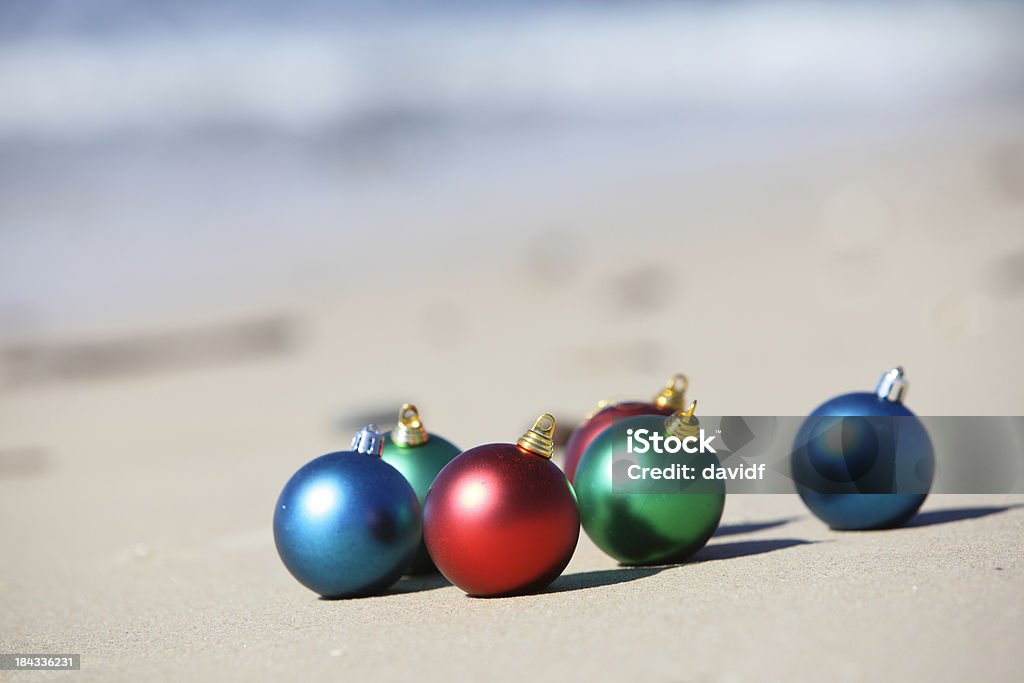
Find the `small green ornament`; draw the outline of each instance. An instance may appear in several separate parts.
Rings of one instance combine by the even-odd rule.
[[[460,449],[445,439],[427,432],[423,427],[416,407],[410,404],[403,404],[396,427],[384,435],[383,460],[398,470],[407,480],[415,492],[422,510],[428,490],[439,472],[453,459],[461,453]],[[421,574],[437,571],[427,552],[425,545],[422,540],[419,549],[407,572],[409,574]]]
[[[667,418],[657,415],[641,415],[616,422],[598,435],[586,450],[579,463],[574,482],[583,528],[598,547],[621,563],[628,565],[668,564],[682,561],[702,548],[717,529],[724,508],[725,488],[721,480],[703,480],[702,469],[720,464],[713,452],[655,452],[650,446],[645,453],[637,453],[641,429],[666,438],[673,437],[692,447],[700,442],[699,422],[693,414],[695,403]],[[650,471],[656,469],[663,473],[672,470],[677,478],[650,478]],[[682,479],[683,465],[688,466],[692,479]],[[633,437],[633,452],[627,455],[627,443]],[[638,477],[649,467],[648,476],[634,479],[629,471]]]

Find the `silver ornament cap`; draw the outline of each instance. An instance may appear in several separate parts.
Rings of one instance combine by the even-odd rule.
[[[881,399],[896,403],[902,403],[909,388],[909,384],[905,377],[903,368],[900,366],[896,366],[883,375],[879,381],[875,392],[877,397]]]
[[[376,424],[370,423],[361,428],[353,437],[350,450],[357,453],[380,457],[382,453],[383,445],[383,440],[379,428]]]

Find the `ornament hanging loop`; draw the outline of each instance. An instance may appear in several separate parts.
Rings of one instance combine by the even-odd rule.
[[[689,381],[686,375],[678,372],[667,381],[663,390],[653,398],[653,403],[660,408],[675,411],[681,410],[685,404],[685,395],[689,385]]]
[[[350,450],[357,453],[378,457],[382,455],[383,443],[380,431],[376,424],[370,423],[365,426],[354,435],[351,445]]]
[[[876,396],[880,399],[896,403],[902,403],[909,388],[909,383],[906,379],[902,366],[896,366],[883,375],[879,381],[876,390]]]
[[[417,446],[427,442],[429,436],[422,424],[416,405],[405,403],[399,412],[396,425],[392,433],[391,438],[396,444],[404,446]]]
[[[550,414],[544,413],[537,418],[532,428],[520,437],[517,444],[521,449],[533,454],[549,459],[553,456],[554,444],[553,438],[555,427],[555,418]]]
[[[680,410],[674,413],[665,419],[665,430],[666,434],[682,439],[691,436],[696,436],[699,432],[699,421],[694,414],[697,403],[694,399],[690,404],[686,410]]]

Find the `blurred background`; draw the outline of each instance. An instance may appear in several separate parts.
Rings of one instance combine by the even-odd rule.
[[[0,4],[0,543],[0,596],[5,622],[0,651],[79,651],[133,671],[116,648],[165,645],[168,667],[178,661],[174,643],[191,643],[208,665],[245,642],[277,644],[281,618],[300,629],[316,607],[278,564],[270,539],[270,509],[283,483],[305,460],[347,445],[352,431],[370,419],[389,426],[403,401],[416,402],[428,427],[463,446],[515,439],[542,410],[555,413],[562,439],[599,398],[649,398],[673,372],[686,372],[704,415],[799,415],[839,392],[872,388],[883,370],[902,363],[912,385],[907,404],[925,415],[1022,415],[1024,407],[1024,4],[1016,2],[426,2],[7,0]],[[727,509],[756,519],[783,497],[742,496]]]
[[[1024,380],[1024,367],[1006,356],[1024,344],[1024,10],[1020,3],[626,2],[372,3],[179,2],[16,0],[0,6],[0,334],[4,394],[19,402],[43,392],[88,393],[127,379],[138,389],[180,374],[231,393],[239,363],[289,364],[294,370],[265,383],[265,392],[311,397],[310,408],[324,412],[352,403],[375,411],[413,397],[450,420],[472,407],[466,397],[487,395],[518,422],[551,407],[579,416],[592,401],[613,393],[652,393],[676,369],[692,374],[694,392],[723,412],[801,413],[834,390],[873,385],[875,375],[897,361],[906,364],[920,407],[952,412],[1021,412],[1024,394],[997,395],[995,377]]]
[[[647,397],[673,372],[686,371],[705,414],[800,414],[839,391],[871,387],[881,371],[902,362],[915,388],[910,403],[924,414],[1020,414],[1024,407],[1024,168],[1024,4],[1000,2],[660,2],[372,3],[177,2],[16,0],[0,5],[0,469],[93,468],[139,456],[131,446],[171,430],[181,441],[168,449],[194,451],[203,463],[237,439],[272,458],[330,449],[366,420],[389,422],[398,405],[410,400],[465,444],[515,436],[539,411],[555,411],[562,435],[600,398]]]

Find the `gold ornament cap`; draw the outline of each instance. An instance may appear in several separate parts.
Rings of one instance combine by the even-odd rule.
[[[430,437],[423,426],[416,405],[405,403],[399,413],[396,425],[391,434],[392,441],[398,445],[414,447],[426,443]]]
[[[679,410],[665,419],[665,430],[666,434],[682,439],[691,436],[696,436],[699,432],[699,421],[694,414],[697,402],[693,400],[686,410]]]
[[[687,376],[681,373],[677,373],[667,381],[663,390],[653,398],[653,403],[663,409],[671,409],[673,412],[682,410],[685,404],[686,397],[685,396],[689,383]]]
[[[553,438],[555,427],[555,418],[550,414],[544,413],[537,418],[532,428],[522,435],[517,442],[518,447],[528,452],[549,459],[553,456],[554,444]]]

